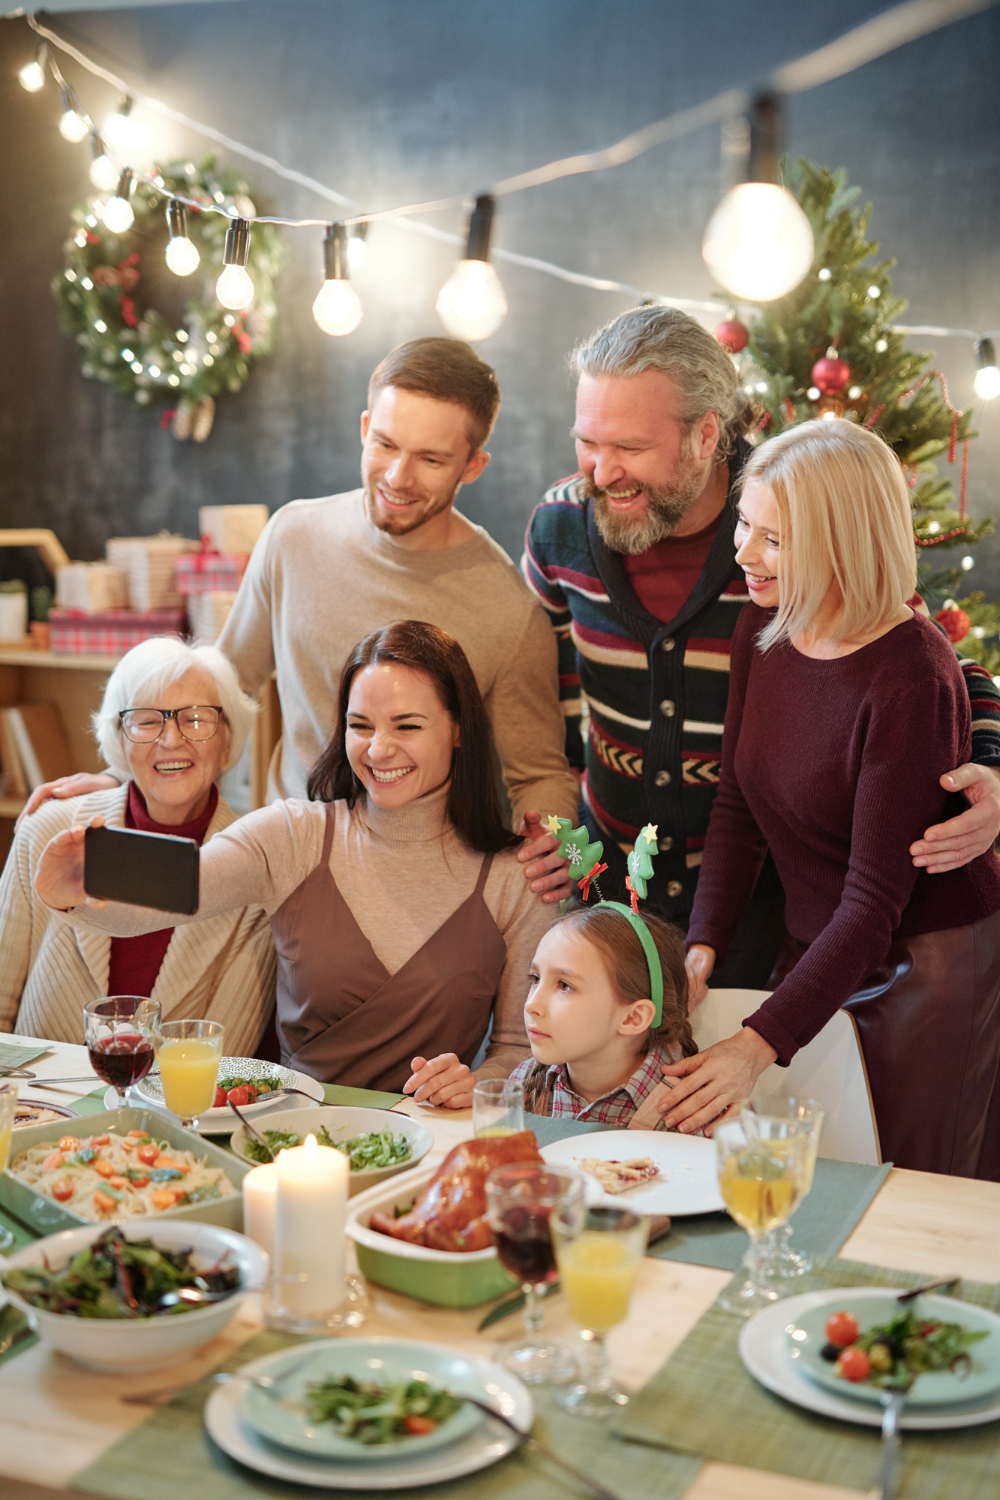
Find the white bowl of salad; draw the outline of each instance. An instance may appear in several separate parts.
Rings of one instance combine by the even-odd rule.
[[[223,1330],[248,1294],[264,1285],[269,1268],[268,1256],[246,1236],[210,1223],[179,1220],[152,1222],[148,1220],[114,1225],[86,1225],[43,1238],[6,1258],[0,1256],[0,1285],[7,1300],[20,1309],[43,1341],[87,1367],[106,1372],[146,1372],[181,1362]],[[183,1292],[207,1290],[222,1297],[201,1306],[184,1303]]]
[[[385,1110],[361,1107],[321,1106],[269,1112],[265,1119],[254,1120],[254,1130],[266,1141],[266,1148],[242,1126],[230,1138],[230,1147],[237,1157],[254,1167],[274,1159],[281,1149],[301,1145],[308,1133],[314,1134],[321,1145],[342,1150],[350,1159],[349,1195],[353,1196],[417,1165],[433,1146],[433,1133],[417,1120]]]

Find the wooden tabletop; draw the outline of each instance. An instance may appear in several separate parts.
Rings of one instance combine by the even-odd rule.
[[[149,1415],[142,1407],[122,1405],[120,1395],[137,1388],[139,1377],[89,1374],[81,1381],[79,1368],[39,1344],[0,1366],[0,1488],[4,1500],[55,1500],[76,1473]],[[841,1252],[844,1257],[936,1275],[956,1274],[983,1281],[1000,1282],[1000,1185],[894,1169]],[[648,1258],[642,1264],[629,1319],[609,1335],[613,1373],[626,1389],[639,1390],[677,1347],[727,1282],[728,1273],[694,1265]],[[483,1309],[459,1310],[428,1307],[373,1286],[366,1333],[425,1338],[489,1355],[496,1341],[510,1336],[512,1324],[502,1324],[482,1335],[475,1332]],[[717,1463],[706,1463],[684,1500],[863,1500],[861,1492]],[[169,1372],[169,1383],[182,1384],[200,1378],[261,1326],[256,1299],[248,1299],[235,1321],[195,1358]],[[425,1121],[434,1132],[437,1157],[471,1132],[470,1111],[437,1111],[407,1101],[396,1109]],[[87,1072],[86,1049],[55,1043],[50,1054],[29,1065],[41,1079]],[[546,1324],[554,1336],[572,1340],[578,1335],[558,1295],[546,1301]],[[90,1091],[88,1083],[45,1092],[66,1101]],[[148,1389],[165,1383],[162,1377],[142,1377]]]

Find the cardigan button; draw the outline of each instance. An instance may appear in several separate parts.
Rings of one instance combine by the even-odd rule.
[[[666,652],[669,652],[674,650],[676,643],[674,639],[670,637],[666,637],[661,643],[661,649]]]
[[[669,785],[672,779],[670,771],[664,769],[657,772],[655,776],[655,786],[662,787]]]
[[[674,880],[668,883],[667,888],[668,897],[672,898],[676,898],[680,896],[684,887],[680,881]]]
[[[658,848],[659,852],[668,852],[673,848],[674,840],[672,836],[665,836],[659,839],[658,844]]]
[[[664,717],[671,718],[675,715],[676,707],[674,700],[665,699],[661,701],[659,706],[661,713]]]

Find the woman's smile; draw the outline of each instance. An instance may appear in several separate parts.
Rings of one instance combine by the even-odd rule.
[[[377,783],[381,785],[390,785],[396,783],[416,769],[413,764],[396,768],[377,768],[369,763],[365,763],[365,767]]]

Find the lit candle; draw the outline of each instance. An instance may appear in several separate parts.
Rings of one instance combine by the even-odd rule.
[[[278,1172],[275,1164],[266,1164],[254,1168],[245,1176],[242,1186],[244,1233],[258,1244],[273,1260],[276,1206],[278,1183]]]
[[[291,1312],[317,1317],[338,1308],[345,1296],[345,1228],[348,1191],[349,1159],[338,1150],[319,1146],[314,1135],[309,1134],[302,1146],[280,1151],[277,1163],[277,1193],[275,1227],[276,1300]]]

